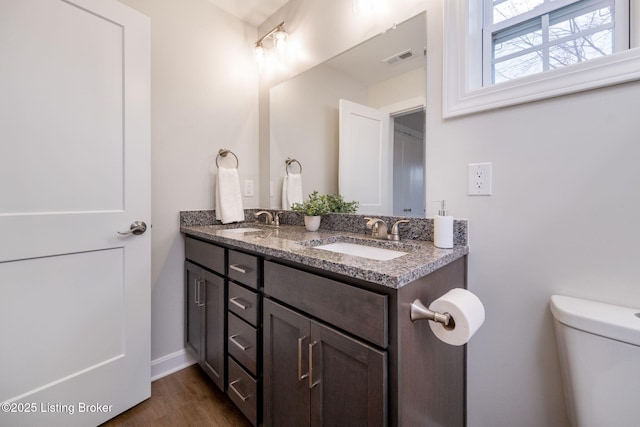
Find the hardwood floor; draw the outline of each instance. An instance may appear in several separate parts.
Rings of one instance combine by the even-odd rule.
[[[235,406],[228,397],[211,382],[196,364],[153,382],[151,388],[151,398],[145,401],[105,423],[100,427],[133,426],[137,427],[178,426],[252,427],[250,423]]]

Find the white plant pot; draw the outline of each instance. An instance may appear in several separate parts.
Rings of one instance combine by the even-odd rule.
[[[304,215],[304,221],[306,230],[311,231],[317,231],[319,228],[321,220],[321,216],[308,216]]]

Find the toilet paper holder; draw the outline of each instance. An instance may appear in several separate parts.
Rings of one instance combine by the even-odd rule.
[[[411,321],[414,322],[418,320],[429,320],[441,323],[446,326],[450,327],[454,327],[454,322],[452,316],[448,313],[441,313],[431,310],[424,305],[418,298],[411,304],[410,313]]]

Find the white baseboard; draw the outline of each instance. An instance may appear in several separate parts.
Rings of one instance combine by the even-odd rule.
[[[151,361],[151,382],[178,371],[196,363],[195,359],[184,349],[175,352]]]

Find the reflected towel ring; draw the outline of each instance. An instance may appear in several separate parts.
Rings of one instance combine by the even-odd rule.
[[[302,166],[300,162],[298,160],[287,157],[285,160],[286,166],[286,172],[288,176],[289,174],[289,166],[293,163],[297,163],[299,167],[300,171],[299,172],[301,175],[302,171]]]
[[[236,161],[236,170],[239,166],[239,160],[237,156],[233,152],[228,149],[220,148],[218,154],[216,158],[216,165],[219,169],[220,167],[218,161],[220,157],[226,158],[228,154],[232,154]]]

